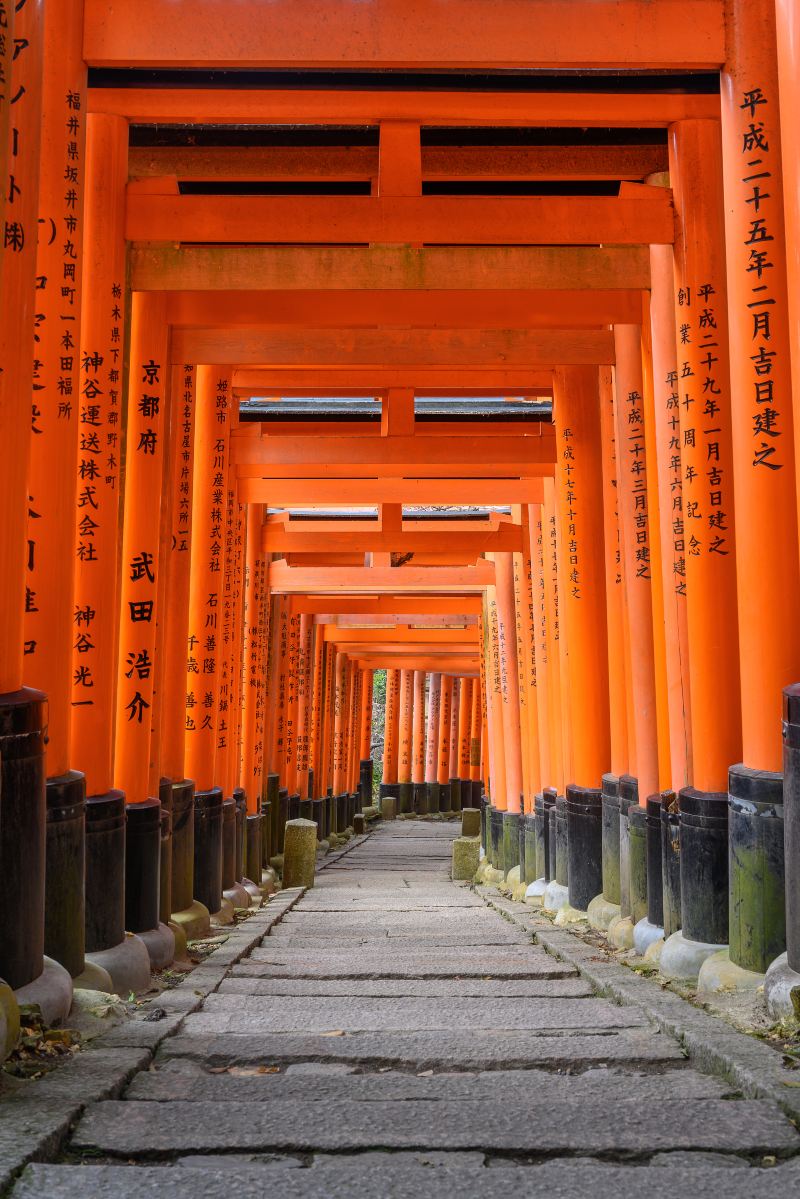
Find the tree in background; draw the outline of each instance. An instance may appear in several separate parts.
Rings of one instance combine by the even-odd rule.
[[[387,673],[385,669],[374,670],[373,682],[372,721],[370,746],[373,763],[373,798],[377,800],[379,785],[382,779],[383,767],[386,693],[386,685]]]

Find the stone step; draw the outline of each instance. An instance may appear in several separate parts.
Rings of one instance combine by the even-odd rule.
[[[335,1105],[313,1104],[312,1115],[304,1101],[250,1103],[238,1102],[176,1101],[156,1104],[133,1100],[110,1100],[92,1106],[81,1120],[72,1138],[72,1149],[139,1158],[165,1154],[236,1151],[307,1153],[311,1152],[383,1149],[433,1149],[498,1151],[543,1157],[561,1153],[649,1154],[669,1150],[706,1150],[747,1155],[789,1153],[800,1151],[800,1136],[774,1103],[767,1101],[684,1100],[657,1119],[636,1100],[620,1100],[611,1111],[595,1102],[567,1102],[537,1105],[534,1120],[529,1106],[515,1107],[501,1098],[484,1097],[477,1100],[348,1101]]]
[[[439,999],[464,998],[481,999],[491,1002],[499,998],[588,998],[594,994],[591,985],[579,978],[501,981],[490,979],[461,978],[409,980],[385,979],[261,979],[239,975],[225,979],[219,986],[217,994],[264,996],[355,996],[361,999],[414,997]],[[472,1020],[474,1004],[469,1012]]]
[[[413,953],[399,948],[393,952],[388,949],[337,950],[317,947],[312,955],[296,946],[279,945],[270,939],[252,952],[249,958],[233,967],[232,974],[258,977],[353,978],[438,978],[457,977],[529,979],[533,978],[550,979],[573,977],[577,974],[576,968],[535,949],[513,949],[497,952],[452,951],[442,947],[427,951],[416,947]]]
[[[464,1099],[486,1098],[524,1106],[554,1103],[599,1103],[607,1113],[620,1100],[634,1100],[643,1106],[671,1104],[689,1099],[720,1098],[731,1090],[724,1082],[686,1067],[658,1072],[637,1073],[621,1069],[589,1069],[579,1074],[558,1074],[541,1070],[495,1071],[417,1075],[391,1071],[370,1074],[349,1072],[347,1067],[312,1063],[289,1067],[277,1073],[258,1073],[258,1067],[234,1067],[232,1072],[211,1072],[198,1063],[184,1059],[172,1059],[138,1075],[127,1089],[126,1099],[155,1100],[229,1101],[300,1100],[307,1102],[326,1102],[421,1099],[454,1101]]]
[[[363,1032],[343,1035],[276,1033],[247,1034],[231,1033],[217,1035],[183,1031],[162,1043],[160,1058],[187,1057],[211,1066],[275,1064],[311,1061],[342,1062],[366,1068],[442,1069],[481,1070],[545,1067],[578,1070],[589,1064],[639,1064],[683,1062],[681,1047],[668,1036],[637,1028],[608,1032],[553,1035],[514,1031]]]
[[[237,1033],[246,1034],[282,1032],[317,1033],[340,1030],[344,1032],[442,1030],[457,1028],[496,1030],[568,1030],[649,1027],[646,1017],[640,1011],[612,1004],[602,999],[542,999],[534,1003],[524,999],[498,999],[483,1005],[464,999],[450,999],[446,1003],[421,998],[303,997],[272,996],[267,1002],[260,996],[212,993],[206,999],[202,1011],[187,1016],[183,1026],[185,1033]]]

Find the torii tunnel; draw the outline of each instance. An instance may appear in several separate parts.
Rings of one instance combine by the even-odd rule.
[[[580,922],[702,992],[762,985],[773,1017],[795,1011],[800,985],[800,561],[798,546],[800,355],[800,20],[795,0],[527,0],[0,0],[0,762],[0,973],[11,1048],[16,1004],[35,1000],[65,1019],[75,987],[136,993],[192,941],[278,885],[287,821],[315,821],[317,854],[383,819],[449,820],[464,808],[481,809],[475,876],[520,902]]]

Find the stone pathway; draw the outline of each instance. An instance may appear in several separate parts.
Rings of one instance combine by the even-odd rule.
[[[558,960],[447,875],[454,824],[399,822],[384,826],[324,870],[309,891],[161,1046],[153,1067],[136,1074],[122,1099],[93,1103],[75,1128],[62,1163],[30,1165],[12,1191],[14,1199],[69,1196],[93,1199],[161,1195],[176,1199],[375,1197],[550,1195],[560,1199],[591,1195],[659,1199],[692,1192],[708,1197],[776,1199],[800,1194],[800,1135],[774,1102],[742,1099],[730,1086],[693,1068],[674,1039],[655,1030],[641,1011],[596,997],[574,967]]]

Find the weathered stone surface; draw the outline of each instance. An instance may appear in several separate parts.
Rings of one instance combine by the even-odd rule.
[[[507,981],[490,978],[460,977],[398,980],[382,978],[362,979],[307,979],[257,978],[245,975],[235,975],[225,979],[218,988],[218,994],[262,996],[355,996],[362,999],[415,997],[420,998],[481,998],[487,1001],[504,998],[572,998],[589,997],[594,993],[591,987],[580,978],[511,980]]]
[[[188,1034],[215,1032],[247,1033],[304,1030],[311,1033],[333,1030],[356,1031],[384,1030],[413,1031],[424,1027],[428,1030],[468,1027],[474,1030],[568,1030],[589,1028],[593,1030],[649,1026],[647,1020],[639,1014],[601,999],[542,999],[534,1003],[524,999],[498,999],[482,1008],[469,999],[451,998],[447,1004],[437,1004],[423,998],[294,997],[274,996],[267,1004],[262,997],[213,993],[207,998],[202,1011],[186,1017],[183,1027]]]
[[[457,953],[442,947],[426,952],[419,950],[413,953],[386,950],[376,953],[367,948],[360,951],[335,951],[315,950],[313,954],[292,948],[282,951],[270,946],[255,951],[249,960],[234,967],[232,974],[260,977],[349,978],[389,978],[502,977],[519,979],[532,978],[561,978],[574,976],[577,972],[574,968],[536,950],[498,953],[468,951]]]
[[[501,1151],[543,1155],[567,1152],[626,1152],[647,1158],[655,1152],[673,1148],[723,1151],[744,1154],[800,1151],[800,1136],[775,1105],[764,1101],[683,1100],[665,1119],[657,1120],[635,1100],[619,1100],[611,1120],[604,1106],[593,1103],[555,1103],[538,1106],[534,1122],[527,1106],[512,1106],[500,1097],[471,1100],[442,1099],[433,1104],[424,1100],[351,1102],[315,1106],[313,1120],[305,1120],[303,1101],[254,1104],[233,1101],[225,1104],[179,1101],[156,1105],[137,1101],[109,1101],[93,1106],[77,1126],[72,1146],[97,1150],[117,1156],[144,1157],[157,1153],[239,1150],[299,1152],[397,1148]]]

